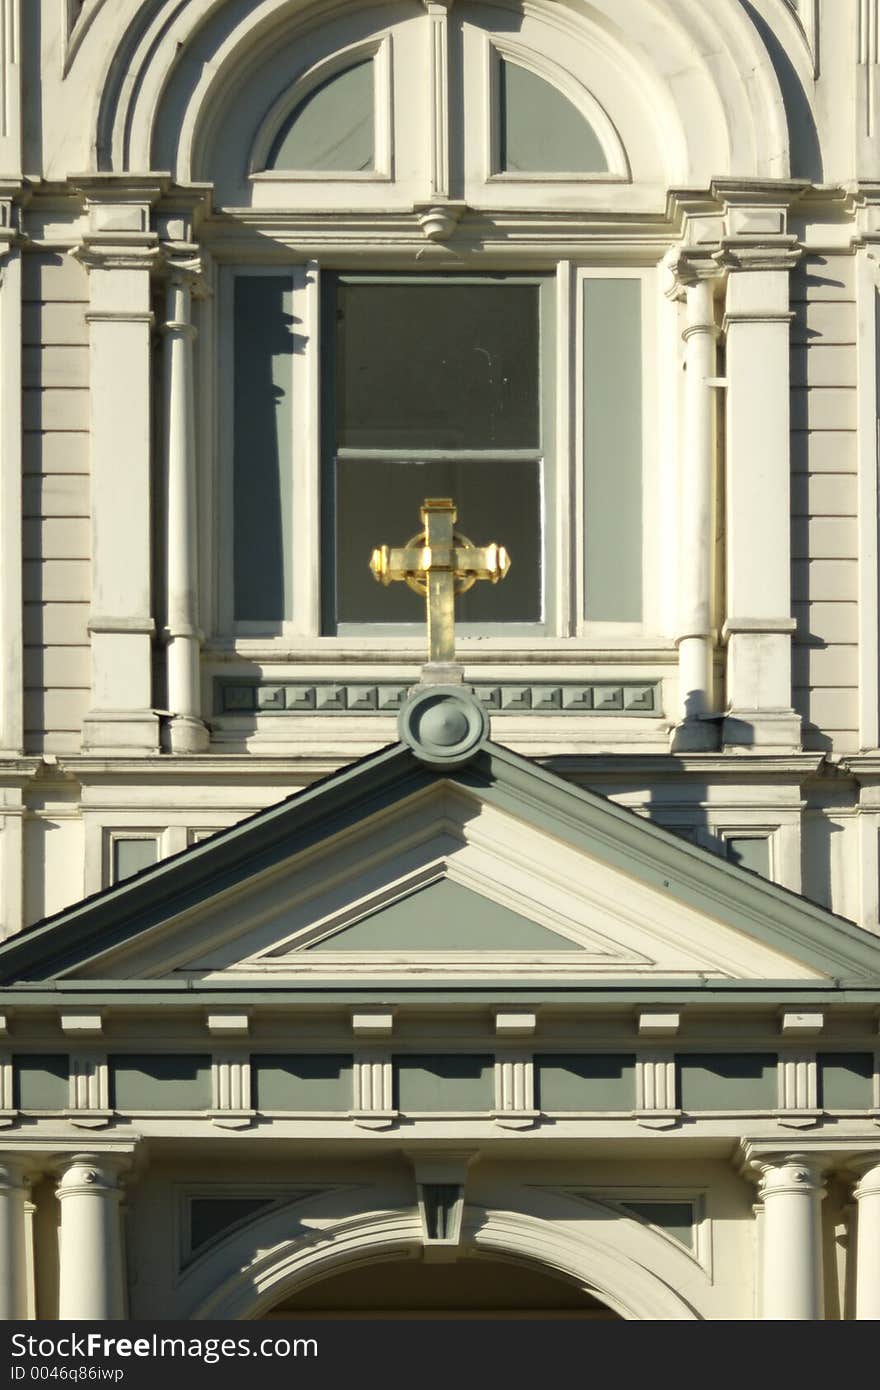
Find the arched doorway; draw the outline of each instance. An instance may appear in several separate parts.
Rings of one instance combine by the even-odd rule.
[[[411,1259],[386,1260],[346,1269],[292,1291],[262,1317],[281,1320],[306,1317],[385,1318],[490,1318],[494,1319],[553,1318],[603,1320],[620,1320],[618,1314],[573,1280],[550,1273],[534,1265],[499,1260],[470,1258],[448,1263],[428,1263]]]

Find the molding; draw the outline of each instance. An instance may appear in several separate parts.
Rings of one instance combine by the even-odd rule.
[[[331,681],[261,682],[216,676],[214,708],[218,715],[255,714],[339,715],[349,713],[386,715],[396,713],[405,702],[410,686],[398,681],[362,681],[351,683]],[[473,689],[482,706],[496,714],[576,714],[599,715],[618,714],[656,718],[662,714],[662,694],[660,682],[626,682],[594,681],[525,683],[474,682]]]

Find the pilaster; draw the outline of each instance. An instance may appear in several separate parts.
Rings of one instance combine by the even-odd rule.
[[[18,232],[23,193],[21,183],[0,181],[0,359],[3,365],[0,374],[0,541],[3,557],[3,583],[0,598],[0,753],[14,754],[23,752],[23,722],[22,465],[22,264]]]
[[[790,272],[801,256],[796,236],[787,234],[788,203],[799,193],[801,185],[756,187],[718,185],[726,204],[726,227],[718,262],[728,271],[724,324],[726,339],[726,583],[727,615],[722,634],[727,646],[727,711],[722,730],[723,746],[789,750],[800,747],[800,718],[792,708],[791,647],[795,624],[791,612],[790,473]]]
[[[854,1189],[857,1213],[855,1319],[860,1320],[880,1320],[880,1152],[862,1160],[858,1167],[861,1176]]]
[[[206,751],[210,740],[201,712],[200,656],[203,637],[200,628],[198,585],[199,564],[194,373],[194,348],[196,330],[193,319],[193,299],[205,293],[202,261],[194,244],[176,243],[166,246],[166,320],[164,324],[164,432],[163,447],[165,494],[165,625],[162,632],[166,645],[167,705],[170,716],[169,736],[170,752],[195,753]]]
[[[23,1164],[3,1154],[0,1164],[0,1320],[25,1320],[28,1316],[28,1270],[26,1228],[26,1205],[28,1197],[28,1185]]]
[[[684,331],[684,426],[682,472],[680,487],[678,605],[677,641],[679,657],[679,721],[672,736],[672,751],[712,751],[718,747],[718,724],[710,721],[715,710],[713,669],[716,639],[715,606],[717,455],[716,423],[717,341],[721,331],[716,321],[715,294],[720,283],[718,266],[709,248],[682,248],[672,264],[673,282],[668,293],[686,305],[686,325]]]
[[[151,229],[151,209],[161,193],[161,184],[154,178],[117,180],[109,176],[93,176],[76,181],[85,195],[89,229],[76,253],[89,272],[90,402],[92,509],[92,605],[89,623],[92,665],[92,704],[84,722],[83,745],[87,752],[138,754],[159,751],[159,720],[153,706],[152,643],[155,627],[152,611],[151,460],[151,278],[160,256],[157,236]]]

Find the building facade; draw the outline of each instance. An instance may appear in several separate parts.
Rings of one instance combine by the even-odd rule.
[[[1,0],[0,7],[0,878],[2,889],[0,1100],[0,1310],[5,1317],[254,1318],[325,1312],[804,1319],[880,1317],[880,671],[877,465],[880,23],[877,0],[551,0],[488,4],[473,0]],[[513,565],[501,584],[476,583],[457,603],[456,668],[425,670],[425,603],[405,585],[372,582],[370,551],[413,538],[425,497],[454,497],[465,537],[507,546]]]

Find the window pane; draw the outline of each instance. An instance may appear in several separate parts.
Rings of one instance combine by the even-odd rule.
[[[372,59],[330,76],[306,97],[296,108],[276,138],[267,162],[267,168],[296,171],[333,171],[356,172],[374,168],[374,84]]]
[[[517,64],[501,60],[499,79],[500,115],[500,168],[504,172],[589,173],[607,171],[607,160],[594,131],[586,119],[570,100],[543,78]]]
[[[338,446],[355,448],[440,449],[538,448],[540,435],[539,394],[539,286],[506,282],[502,284],[338,284],[336,404]]]
[[[425,622],[425,600],[401,582],[383,588],[370,577],[368,566],[372,549],[382,543],[401,545],[421,529],[420,506],[426,497],[453,497],[458,508],[458,529],[478,545],[495,541],[506,546],[512,557],[511,569],[502,584],[479,583],[455,602],[459,622],[541,621],[540,465],[536,461],[508,460],[429,461],[336,460],[337,622]]]
[[[234,312],[234,611],[237,621],[280,621],[291,615],[291,392],[293,340],[292,287],[289,276],[252,276],[236,278]]]
[[[117,883],[156,863],[158,856],[158,840],[154,837],[116,839],[113,844],[112,882]]]
[[[641,286],[637,280],[591,279],[584,283],[584,418],[586,618],[599,621],[639,621],[642,616],[642,435]]]

